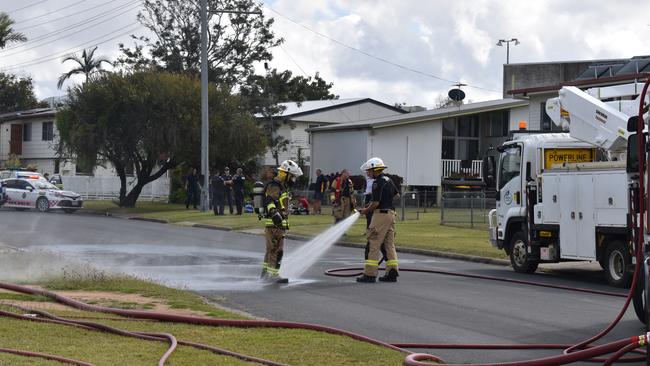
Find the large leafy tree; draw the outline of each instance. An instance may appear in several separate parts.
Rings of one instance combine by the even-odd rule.
[[[0,12],[0,49],[4,49],[8,44],[28,41],[26,37],[23,33],[17,32],[13,30],[12,26],[14,22],[9,16],[9,15],[3,12]]]
[[[265,75],[252,75],[248,78],[246,83],[241,89],[241,94],[250,99],[253,104],[251,107],[263,108],[266,101],[278,103],[287,102],[300,102],[310,100],[317,100],[338,99],[338,95],[333,95],[330,91],[334,84],[326,81],[317,73],[313,76],[304,77],[300,75],[294,77],[291,71],[287,70],[280,72],[275,68]]]
[[[300,102],[308,100],[315,100],[338,99],[338,95],[334,95],[330,91],[334,83],[327,83],[317,72],[314,77],[294,76],[290,70],[278,72],[276,68],[264,75],[253,75],[249,76],[246,83],[241,87],[240,92],[249,103],[249,108],[260,117],[259,119],[266,133],[267,139],[271,154],[276,159],[276,165],[279,164],[279,157],[280,153],[287,150],[291,142],[277,132],[282,123],[288,122],[278,117],[284,109],[279,103],[288,102]]]
[[[160,177],[167,171],[183,162],[196,163],[200,148],[200,86],[198,80],[185,75],[147,71],[142,72],[105,74],[92,79],[82,85],[70,89],[68,103],[57,114],[56,121],[60,136],[59,154],[66,157],[73,157],[93,162],[108,161],[114,166],[121,181],[119,204],[123,207],[133,207],[144,186]],[[222,90],[213,87],[210,91],[210,139],[213,162],[220,163],[235,161],[245,162],[254,158],[265,149],[263,134],[239,99]],[[132,166],[137,180],[131,191],[127,192],[127,172]]]
[[[85,76],[85,82],[94,74],[99,74],[107,72],[107,70],[103,69],[103,64],[112,65],[112,62],[107,58],[103,56],[99,56],[95,57],[95,52],[98,48],[97,46],[88,50],[83,49],[81,56],[78,56],[74,54],[64,57],[62,63],[69,61],[73,61],[76,65],[73,69],[61,75],[58,80],[57,87],[61,89],[65,81],[72,77],[73,75],[82,74]]]
[[[261,12],[261,4],[251,0],[208,0],[209,24],[208,52],[209,80],[231,87],[244,81],[253,73],[253,66],[255,62],[272,59],[270,48],[281,44],[282,39],[277,39],[272,31],[273,19],[266,19],[263,14],[224,13],[219,10],[234,10],[244,12]],[[198,1],[176,0],[143,0],[144,10],[139,13],[138,19],[150,32],[153,36],[132,36],[137,40],[133,49],[120,44],[123,56],[118,60],[127,66],[138,68],[152,66],[158,69],[176,73],[198,74],[200,70],[200,15]]]
[[[20,78],[15,75],[0,73],[0,113],[6,113],[29,109],[37,107],[43,107],[47,105],[38,102],[34,94],[32,79],[27,77],[25,78]]]

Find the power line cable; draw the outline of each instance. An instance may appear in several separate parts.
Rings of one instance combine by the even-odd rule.
[[[37,65],[48,61],[55,60],[68,55],[79,52],[88,47],[94,47],[118,38],[140,29],[143,26],[136,21],[121,28],[96,38],[60,52],[41,57],[36,59],[13,65],[2,67],[3,70],[10,70]],[[99,42],[99,40],[109,35],[120,31],[134,24],[138,25],[130,29],[129,30]]]
[[[69,31],[72,30],[76,33],[79,33],[83,31],[107,22],[119,16],[127,13],[135,9],[141,5],[138,4],[132,5],[123,5],[119,7],[97,15],[85,20],[66,27],[53,32],[48,33],[35,38],[30,41],[14,46],[8,47],[0,53],[4,57],[10,56],[22,53],[26,51],[46,45],[50,45],[54,41],[66,38],[71,34],[60,37],[26,48],[24,47]],[[112,13],[126,9],[127,10],[121,12],[101,21],[81,29],[77,30],[73,29],[91,23]],[[11,50],[18,48],[22,48],[21,50],[11,53],[4,53],[5,50]]]
[[[55,13],[69,8],[77,5],[86,1],[88,0],[81,0],[77,2],[61,8],[54,10],[50,12],[33,17],[25,19],[21,19],[15,22],[14,24],[18,24],[31,21],[32,20],[48,16]]]
[[[16,9],[6,12],[7,14],[11,14],[37,5],[45,2],[49,0],[41,0],[29,5]]]
[[[309,77],[305,71],[304,70],[289,53],[281,44],[279,46],[286,54],[289,58],[300,70],[305,77]]]
[[[453,80],[418,70],[392,61],[369,53],[355,47],[349,45],[315,30],[282,14],[269,6],[265,5],[271,11],[281,17],[307,30],[343,47],[344,47],[362,54],[366,56],[391,65],[408,71],[432,78],[442,81],[448,82],[453,84],[458,82],[457,80]],[[466,86],[492,92],[502,94],[502,91],[498,91],[496,90],[469,84]]]
[[[83,13],[98,9],[109,4],[115,3],[115,0],[110,0],[90,8],[85,9],[72,13],[53,19],[33,25],[25,27],[17,27],[17,31],[23,32],[28,29],[32,29],[33,28],[42,26],[46,24],[54,23],[60,20],[66,19],[70,19],[70,18]],[[136,0],[134,1],[128,1],[126,3],[137,2],[141,0]]]
[[[287,55],[291,60],[300,70],[305,77],[305,78],[309,79],[311,76],[308,75],[304,70],[291,55],[282,45],[278,45]],[[339,111],[348,121],[349,122],[353,122],[351,118],[345,113],[343,109],[338,109],[338,113]],[[332,106],[336,105],[332,99],[327,99]]]

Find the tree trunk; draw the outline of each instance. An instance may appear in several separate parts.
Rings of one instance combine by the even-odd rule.
[[[119,207],[124,207],[123,203],[126,197],[127,187],[127,182],[125,169],[123,165],[118,163],[113,163],[120,179],[119,203]]]
[[[143,188],[147,183],[143,184],[141,184],[139,180],[138,182],[133,188],[126,196],[125,198],[120,200],[120,207],[132,208],[135,207],[138,198]]]
[[[150,173],[152,171],[152,167],[143,167],[138,173],[138,179],[136,184],[128,194],[123,198],[125,199],[120,199],[120,207],[126,207],[131,208],[135,207],[138,198],[141,193],[144,186],[156,180],[162,176],[167,171],[175,166],[175,163],[167,162],[157,171],[151,176]]]

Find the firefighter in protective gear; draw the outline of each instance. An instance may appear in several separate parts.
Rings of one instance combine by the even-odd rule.
[[[285,233],[289,228],[288,224],[289,206],[290,197],[288,189],[295,181],[299,177],[303,174],[301,168],[294,162],[290,160],[286,160],[277,168],[278,172],[272,181],[267,184],[264,190],[265,233],[266,249],[261,277],[262,279],[278,283],[287,283],[288,279],[280,277],[279,273],[283,252],[283,248]]]
[[[387,255],[385,275],[378,279],[382,282],[396,282],[398,275],[398,261],[394,242],[395,234],[395,223],[396,217],[392,199],[399,196],[398,189],[389,177],[382,172],[387,168],[381,158],[373,157],[361,166],[370,175],[374,178],[371,202],[368,206],[360,211],[361,215],[372,213],[371,223],[367,231],[367,237],[369,245],[369,251],[365,263],[363,275],[357,277],[356,282],[373,283],[377,280],[380,250],[383,244]]]
[[[354,190],[353,182],[350,180],[348,171],[345,169],[341,171],[341,175],[332,182],[331,189],[333,197],[332,202],[333,207],[332,212],[335,219],[335,223],[338,223],[351,215],[355,207]]]

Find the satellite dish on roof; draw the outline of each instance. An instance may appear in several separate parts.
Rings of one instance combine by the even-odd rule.
[[[462,101],[465,97],[466,96],[464,92],[461,89],[457,88],[455,89],[451,89],[448,93],[449,98],[457,102],[458,102]]]

